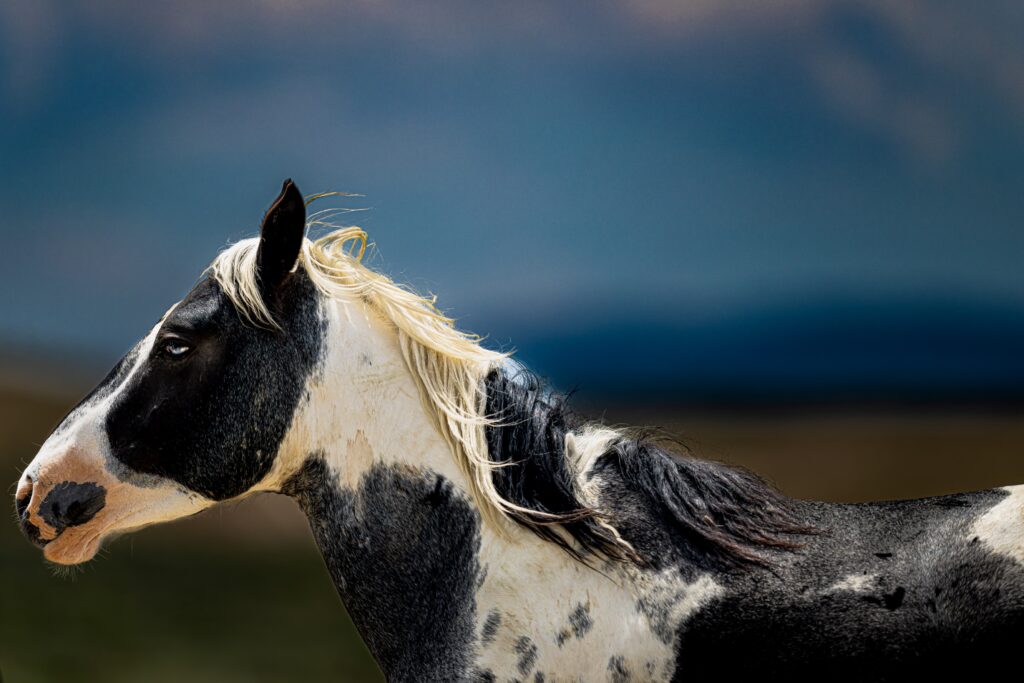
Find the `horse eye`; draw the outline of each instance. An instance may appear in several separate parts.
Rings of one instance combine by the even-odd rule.
[[[165,342],[162,349],[165,355],[171,358],[181,358],[187,355],[192,350],[191,346],[179,340],[170,340]]]

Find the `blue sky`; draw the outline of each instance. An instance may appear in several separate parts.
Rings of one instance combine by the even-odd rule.
[[[838,324],[827,312],[885,331],[887,316],[923,316],[891,345],[927,344],[947,312],[985,322],[972,343],[949,342],[948,353],[982,356],[1024,316],[1024,45],[1024,12],[1014,3],[780,1],[771,3],[651,0],[498,3],[330,2],[314,0],[150,3],[14,1],[0,8],[0,232],[0,339],[114,359],[179,298],[222,245],[252,233],[283,178],[292,176],[306,193],[337,189],[365,195],[351,205],[370,209],[348,217],[368,229],[378,248],[374,264],[419,289],[431,291],[466,325],[557,367],[556,341],[592,329],[598,352],[611,320],[636,330],[680,335],[681,347],[692,330],[748,335],[751,321],[780,330]],[[686,362],[661,351],[636,371],[657,374],[658,363]]]

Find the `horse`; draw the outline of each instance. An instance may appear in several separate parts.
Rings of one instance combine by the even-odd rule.
[[[338,228],[315,240],[307,238],[307,202],[288,180],[263,219],[259,236],[226,247],[193,287],[61,422],[20,476],[14,500],[21,529],[51,563],[74,564],[91,560],[104,540],[132,529],[184,517],[258,491],[291,496],[304,513],[339,595],[384,675],[391,681],[680,681],[746,674],[764,680],[890,680],[929,674],[937,679],[1016,670],[1016,647],[1024,643],[1024,485],[910,501],[838,504],[791,499],[746,470],[699,459],[650,434],[589,422],[572,411],[565,398],[508,355],[486,348],[422,296],[363,265],[366,235],[359,227]]]

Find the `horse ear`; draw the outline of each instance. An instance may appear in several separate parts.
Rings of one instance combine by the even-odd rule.
[[[296,263],[301,249],[305,231],[306,210],[303,198],[293,181],[289,179],[284,182],[281,192],[267,212],[263,220],[257,254],[257,265],[260,283],[265,292],[271,292],[284,281]]]

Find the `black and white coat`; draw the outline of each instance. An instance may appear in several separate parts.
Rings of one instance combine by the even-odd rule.
[[[300,504],[346,608],[390,681],[692,681],[744,674],[767,680],[895,680],[928,675],[940,680],[1018,670],[1017,646],[1024,640],[1024,486],[891,504],[840,505],[788,500],[748,473],[674,453],[654,440],[580,421],[532,375],[511,361],[480,363],[479,388],[491,420],[483,430],[495,492],[510,505],[503,515],[486,514],[479,488],[432,413],[393,322],[362,295],[327,297],[311,278],[303,199],[289,182],[264,221],[262,238],[245,252],[278,330],[257,324],[237,306],[239,294],[213,275],[199,282],[56,429],[21,476],[15,501],[22,528],[52,562],[71,564],[90,560],[106,536],[195,513],[222,501],[261,491],[284,492]]]

